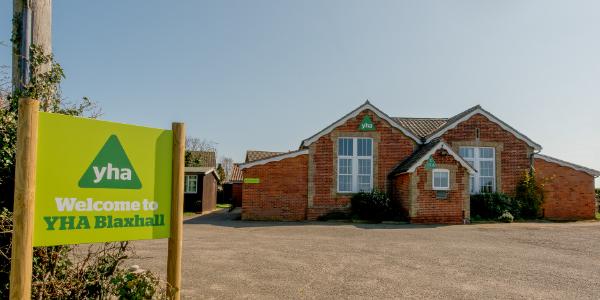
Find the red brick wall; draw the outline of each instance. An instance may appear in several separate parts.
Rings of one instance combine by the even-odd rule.
[[[415,216],[410,218],[411,223],[428,223],[461,224],[463,221],[463,210],[466,210],[465,201],[468,197],[467,189],[468,187],[468,180],[466,176],[468,172],[463,166],[450,155],[441,155],[439,150],[432,156],[439,168],[444,168],[440,165],[452,165],[456,166],[455,178],[453,184],[448,192],[446,199],[436,199],[436,193],[432,188],[427,181],[428,173],[430,177],[432,170],[426,170],[424,164],[418,167],[413,175],[418,177],[417,187],[418,191],[417,202]]]
[[[537,177],[545,183],[544,187],[545,191],[544,216],[548,218],[565,219],[591,219],[595,218],[596,209],[595,204],[594,178],[589,174],[566,167],[537,158],[536,157],[534,163]]]
[[[298,156],[243,169],[243,178],[260,178],[260,184],[243,184],[242,199],[242,219],[246,220],[250,219],[257,220],[284,220],[288,221],[299,220],[304,220],[306,217],[307,195],[307,177],[308,171],[307,167],[308,155],[300,155]]]
[[[388,191],[389,182],[387,176],[398,163],[412,153],[415,147],[416,143],[411,139],[369,110],[365,110],[328,134],[321,137],[310,146],[314,171],[313,181],[314,193],[312,199],[313,207],[308,208],[308,219],[315,219],[329,211],[347,208],[350,201],[349,194],[337,194],[337,180],[336,176],[337,156],[335,152],[337,141],[336,137],[353,137],[359,135],[376,134],[380,137],[373,139],[374,147],[374,159],[373,163],[374,181],[374,187],[381,190]],[[367,113],[371,118],[376,127],[376,131],[362,132],[358,130],[359,125]]]
[[[533,149],[523,141],[517,138],[512,134],[480,114],[476,114],[469,119],[459,124],[454,128],[447,131],[442,137],[451,145],[456,148],[453,144],[455,142],[469,142],[476,143],[476,129],[479,128],[480,132],[479,142],[484,143],[488,142],[495,143],[502,143],[503,150],[499,151],[500,155],[500,185],[497,185],[497,191],[505,193],[510,195],[514,195],[517,183],[521,180],[530,167],[530,159],[529,155]],[[457,153],[459,149],[455,149]],[[487,146],[483,144],[480,146]]]

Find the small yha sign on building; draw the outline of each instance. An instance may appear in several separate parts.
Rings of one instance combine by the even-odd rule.
[[[362,131],[372,131],[376,130],[374,123],[372,121],[370,116],[368,115],[366,115],[361,122],[359,126],[359,130]]]
[[[170,223],[172,176],[172,157],[173,135],[171,130],[156,129],[49,113],[39,112],[39,118],[34,229],[33,245],[37,246],[164,238],[169,237]]]

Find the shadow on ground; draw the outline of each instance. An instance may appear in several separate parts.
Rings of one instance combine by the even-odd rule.
[[[241,220],[241,213],[239,209],[236,209],[230,212],[224,208],[204,215],[193,216],[184,220],[184,224],[199,224],[237,228],[266,227],[272,227],[283,226],[287,227],[300,226],[352,226],[363,229],[427,229],[448,226],[453,226],[451,225],[427,225],[405,224],[385,224],[381,223],[377,224],[359,223],[336,221],[292,221],[288,222],[284,221],[247,221]]]

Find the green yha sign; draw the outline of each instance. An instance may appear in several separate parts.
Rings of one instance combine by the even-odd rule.
[[[366,115],[363,119],[359,126],[359,130],[362,131],[372,131],[376,130],[375,126],[370,117],[371,116]]]
[[[42,246],[147,239],[168,238],[170,234],[170,223],[173,133],[169,130],[163,130],[48,113],[40,112],[39,122],[33,246]]]

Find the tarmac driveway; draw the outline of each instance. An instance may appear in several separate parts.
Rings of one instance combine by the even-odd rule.
[[[237,215],[221,211],[209,215],[186,218],[184,228],[183,277],[183,297],[191,299],[223,299],[242,298],[265,299],[300,298],[444,298],[471,299],[494,298],[600,299],[600,222],[491,224],[444,226],[357,224],[322,222],[291,223],[279,222],[247,222],[234,220]],[[166,271],[167,240],[135,241],[135,248],[139,257],[128,262],[164,275]]]

